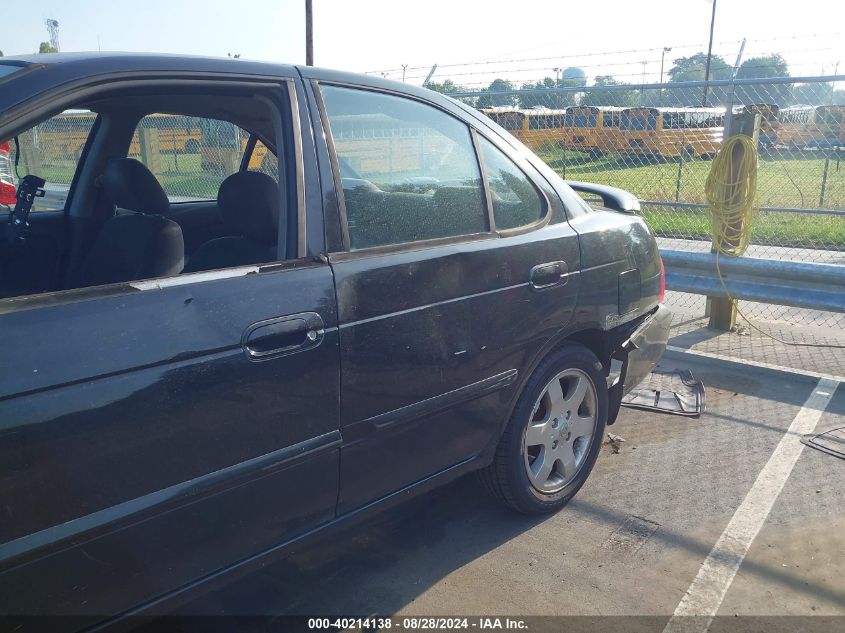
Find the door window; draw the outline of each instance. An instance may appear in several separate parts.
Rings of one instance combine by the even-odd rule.
[[[435,108],[407,98],[356,89],[326,86],[321,89],[327,113],[342,183],[351,249],[357,249],[487,232],[485,199],[478,162],[468,127],[456,119]]]
[[[496,228],[502,230],[528,225],[543,217],[545,210],[544,202],[533,184],[513,161],[486,139],[479,137],[479,145],[490,190]]]

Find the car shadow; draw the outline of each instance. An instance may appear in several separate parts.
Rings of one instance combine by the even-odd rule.
[[[510,511],[488,498],[472,476],[466,476],[450,485],[437,489],[361,522],[330,531],[328,537],[318,536],[294,547],[282,560],[182,605],[171,615],[305,615],[324,614],[329,606],[332,613],[361,615],[394,613],[410,603],[421,593],[454,571],[549,518],[523,516]]]

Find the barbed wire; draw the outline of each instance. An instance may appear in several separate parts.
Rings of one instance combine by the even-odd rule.
[[[465,66],[485,65],[528,62],[533,61],[566,60],[629,54],[658,51],[668,47],[673,50],[683,50],[707,47],[705,42],[697,44],[682,44],[635,49],[589,53],[560,54],[547,56],[509,59],[490,59],[466,62],[459,62],[443,64],[438,64],[438,69]],[[766,42],[805,40],[826,37],[832,38],[843,36],[841,32],[784,37],[764,38],[747,42],[748,46]],[[365,71],[365,74],[378,74],[402,72],[403,67],[386,69]],[[718,47],[723,47],[740,44],[742,40],[724,40],[713,44]],[[429,70],[431,65],[423,66],[405,66],[405,71]],[[784,50],[783,53],[793,53],[802,51],[790,51]]]

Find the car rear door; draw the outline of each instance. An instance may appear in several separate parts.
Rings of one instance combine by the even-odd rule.
[[[496,443],[519,387],[541,347],[572,318],[578,286],[579,253],[577,236],[565,220],[559,199],[523,159],[508,156],[505,144],[491,134],[488,141],[445,107],[386,89],[365,90],[334,84],[315,70],[317,81],[311,86],[329,144],[335,178],[322,178],[326,201],[339,200],[341,234],[337,251],[329,255],[337,286],[341,351],[342,435],[340,513],[345,512],[475,458]],[[503,177],[477,156],[483,142],[504,158],[507,172],[521,183],[525,204],[515,194],[510,201],[490,191],[493,179]],[[506,205],[525,213],[499,229],[492,210]]]
[[[232,564],[268,550],[334,516],[337,493],[339,448],[339,363],[334,284],[329,264],[313,256],[322,250],[322,212],[304,192],[305,181],[315,185],[312,163],[302,159],[313,152],[309,122],[300,119],[302,90],[297,78],[260,78],[261,88],[243,87],[248,94],[259,91],[278,104],[276,128],[281,134],[282,208],[295,217],[297,251],[281,262],[0,300],[0,331],[5,332],[0,368],[0,612],[9,615],[63,614],[84,616],[73,623],[79,627],[171,593]]]

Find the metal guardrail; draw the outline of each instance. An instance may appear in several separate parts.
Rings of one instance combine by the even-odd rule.
[[[807,208],[785,207],[768,207],[759,207],[759,211],[770,212],[777,212],[814,215],[824,215],[845,216],[845,210],[831,209]],[[641,206],[646,206],[665,207],[670,208],[707,209],[709,205],[702,203],[677,202],[640,199]]]
[[[672,250],[661,250],[666,272],[666,285],[669,290],[705,295],[712,297],[731,298],[763,303],[789,306],[808,309],[845,313],[845,266],[825,264],[805,263],[741,257],[720,256],[717,263],[716,255],[711,253],[695,253]]]

